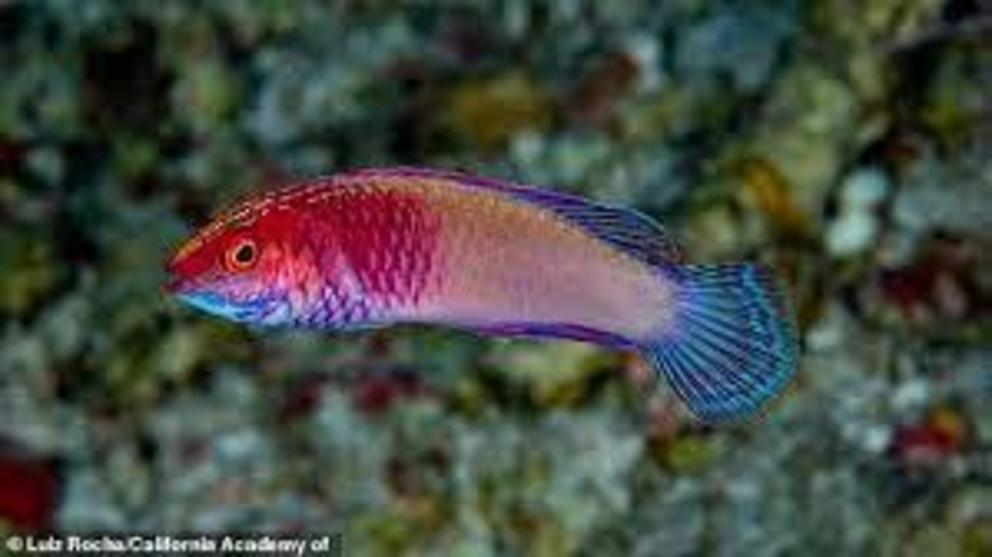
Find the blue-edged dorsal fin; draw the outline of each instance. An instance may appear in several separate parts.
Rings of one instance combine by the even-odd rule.
[[[656,222],[634,210],[604,205],[575,196],[452,171],[412,167],[398,167],[387,169],[370,169],[359,172],[382,176],[398,176],[449,180],[465,186],[481,188],[501,193],[519,201],[531,204],[553,212],[592,235],[637,259],[651,265],[683,262],[681,250],[674,238]]]

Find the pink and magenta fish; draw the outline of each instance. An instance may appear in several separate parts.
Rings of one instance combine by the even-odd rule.
[[[789,299],[770,270],[755,264],[686,265],[676,243],[658,224],[639,213],[541,189],[449,171],[409,168],[360,170],[264,192],[227,211],[187,240],[167,265],[171,278],[168,289],[194,307],[238,322],[277,327],[341,330],[379,327],[402,323],[446,325],[492,334],[573,339],[639,352],[699,418],[717,423],[747,417],[782,390],[794,372],[798,353]]]

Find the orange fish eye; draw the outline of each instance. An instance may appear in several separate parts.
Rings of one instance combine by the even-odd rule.
[[[244,238],[234,244],[226,253],[225,262],[227,269],[233,272],[243,271],[251,268],[257,262],[258,250],[256,244],[252,239]]]

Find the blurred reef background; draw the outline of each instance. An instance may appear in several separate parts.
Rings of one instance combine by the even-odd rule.
[[[457,1],[443,4],[382,0],[162,2],[0,1],[0,531],[190,531],[247,530],[343,532],[348,555],[992,555],[992,4],[987,0],[819,0]],[[184,309],[161,293],[162,261],[183,236],[241,193],[289,178],[401,163],[456,168],[545,186],[639,208],[674,230],[697,263],[752,259],[775,265],[794,288],[805,352],[795,385],[753,424],[716,430],[693,422],[635,359],[576,343],[497,341],[449,331],[414,327],[364,334],[255,333]]]

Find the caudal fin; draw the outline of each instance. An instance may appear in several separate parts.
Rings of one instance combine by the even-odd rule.
[[[673,318],[660,334],[643,345],[642,352],[655,370],[666,376],[673,389],[697,417],[710,422],[727,422],[748,417],[782,390],[794,373],[798,353],[793,311],[787,295],[770,270],[762,266],[743,264],[735,265],[669,267],[665,272],[675,285]]]

